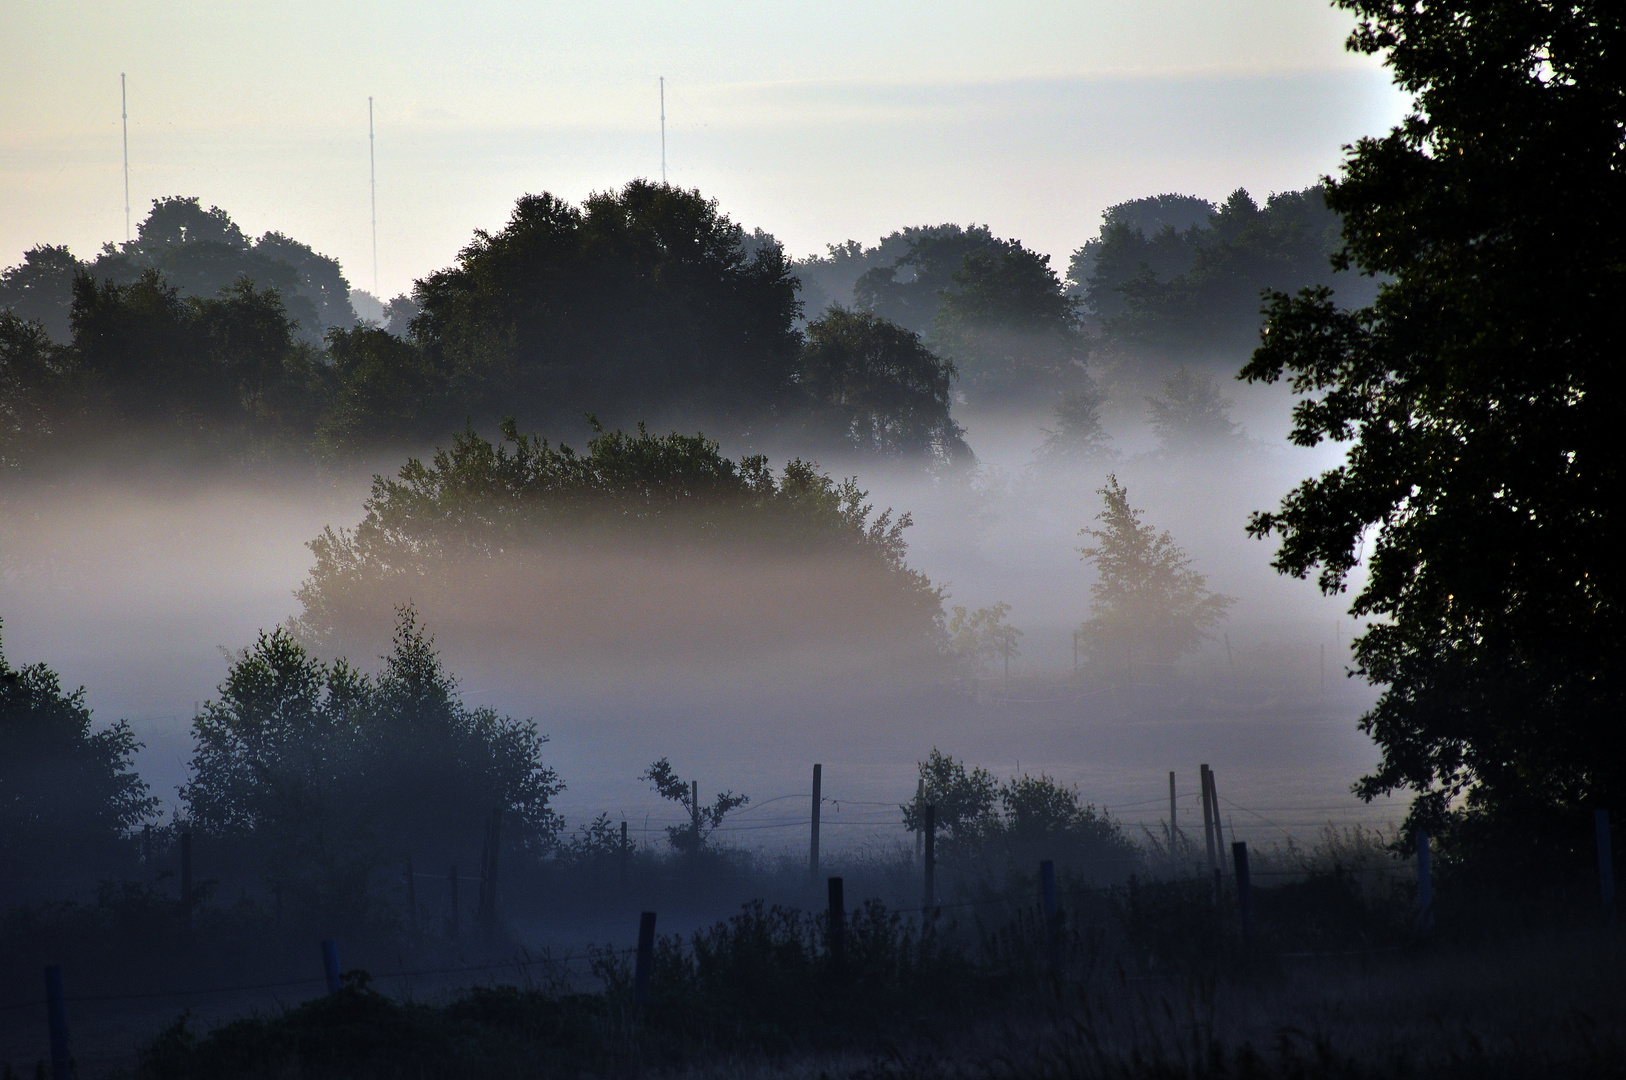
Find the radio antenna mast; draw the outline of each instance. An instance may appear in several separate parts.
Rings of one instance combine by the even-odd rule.
[[[369,155],[370,173],[372,252],[374,295],[379,295],[378,275],[376,204],[376,165],[374,145],[373,96],[368,97],[369,122]]]
[[[126,84],[126,74],[121,72],[121,117],[123,133],[123,166],[124,188],[124,209],[126,221],[126,242],[131,240],[129,181],[127,101]]]
[[[661,172],[663,185],[667,184],[666,167],[666,144],[664,98],[664,77],[660,77],[660,113],[661,135]]]

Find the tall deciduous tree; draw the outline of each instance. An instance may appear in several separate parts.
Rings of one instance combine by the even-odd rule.
[[[1171,454],[1236,450],[1244,445],[1244,433],[1228,414],[1232,401],[1221,393],[1217,380],[1212,374],[1182,366],[1163,381],[1160,394],[1147,399],[1149,422],[1158,436],[1162,453]]]
[[[1626,7],[1597,1],[1566,4],[1338,0],[1360,20],[1349,47],[1384,58],[1415,110],[1386,136],[1359,141],[1328,188],[1327,204],[1344,218],[1344,263],[1391,278],[1369,308],[1342,312],[1323,288],[1272,297],[1264,342],[1243,372],[1251,380],[1288,380],[1300,396],[1292,438],[1301,445],[1352,439],[1346,463],[1296,487],[1276,510],[1254,516],[1250,532],[1281,537],[1275,567],[1339,593],[1364,552],[1368,572],[1351,611],[1371,620],[1355,648],[1359,673],[1384,690],[1362,723],[1383,750],[1382,762],[1356,789],[1367,797],[1406,788],[1419,794],[1413,816],[1434,822],[1456,806],[1468,820],[1512,829],[1569,820],[1579,835],[1588,805],[1620,806],[1626,798],[1626,752],[1620,723],[1626,700],[1626,579],[1622,573],[1622,357],[1626,352],[1620,297],[1626,294],[1626,69],[1620,62]]]

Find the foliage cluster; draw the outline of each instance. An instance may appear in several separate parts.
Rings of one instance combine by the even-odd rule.
[[[1342,302],[1353,306],[1371,298],[1371,279],[1334,275],[1331,257],[1341,248],[1340,217],[1327,204],[1322,187],[1272,195],[1262,207],[1240,188],[1217,207],[1190,196],[1160,195],[1113,206],[1104,213],[1101,234],[1073,253],[1068,278],[1082,295],[1085,313],[1099,325],[1108,349],[1140,357],[1195,360],[1240,355],[1257,340],[1261,291],[1337,284]]]
[[[951,608],[946,626],[947,648],[951,659],[967,675],[975,677],[985,672],[989,664],[998,661],[1002,663],[1004,675],[1008,681],[1010,661],[1020,655],[1019,640],[1023,633],[1008,622],[1010,604],[997,602],[991,606],[969,611],[966,607],[957,605]]]
[[[1111,474],[1099,492],[1104,502],[1099,528],[1087,527],[1081,533],[1094,542],[1080,549],[1082,557],[1096,566],[1097,579],[1091,586],[1092,614],[1080,627],[1079,640],[1086,655],[1099,664],[1131,670],[1134,663],[1170,663],[1195,650],[1213,625],[1222,619],[1234,600],[1209,590],[1206,576],[1193,569],[1190,559],[1169,534],[1139,520],[1143,513],[1129,506],[1128,490]]]
[[[225,211],[215,206],[204,210],[196,197],[171,197],[154,200],[149,216],[139,224],[136,238],[118,246],[107,244],[96,258],[82,263],[64,246],[41,245],[25,253],[22,264],[0,273],[0,309],[10,309],[22,319],[39,322],[58,345],[70,341],[75,278],[87,275],[98,284],[132,285],[156,272],[168,286],[189,298],[214,299],[246,277],[262,291],[276,290],[301,343],[318,347],[329,329],[350,327],[356,320],[349,298],[350,288],[338,263],[303,244],[273,231],[251,241]]]
[[[718,793],[711,806],[700,803],[698,796],[698,783],[685,781],[676,774],[667,758],[663,757],[653,763],[640,778],[649,781],[653,790],[663,798],[685,807],[691,817],[688,823],[667,827],[666,831],[672,848],[681,853],[697,853],[703,848],[709,835],[719,827],[727,813],[749,803],[749,797],[729,790]]]
[[[239,859],[260,866],[267,889],[297,911],[365,917],[377,900],[380,872],[410,857],[435,866],[454,859],[496,808],[503,811],[505,845],[515,851],[542,854],[552,849],[562,824],[549,802],[564,787],[540,756],[545,739],[534,725],[463,705],[412,611],[405,610],[397,625],[393,649],[376,679],[340,660],[328,666],[311,656],[283,629],[264,634],[234,662],[220,691],[193,722],[195,748],[183,794],[189,827],[230,844]]]
[[[793,460],[776,476],[763,456],[724,458],[715,441],[699,436],[597,431],[582,454],[521,433],[511,421],[503,422],[505,444],[495,444],[468,430],[427,463],[412,458],[395,479],[375,478],[364,519],[355,530],[326,530],[312,544],[316,564],[298,595],[304,609],[295,624],[303,638],[325,647],[368,632],[385,612],[413,597],[426,609],[449,597],[496,590],[508,595],[527,586],[520,561],[539,574],[548,566],[538,555],[584,543],[600,553],[621,550],[673,559],[687,552],[823,560],[839,571],[839,590],[829,600],[854,627],[863,622],[894,647],[935,652],[941,593],[905,562],[908,515],[876,514],[854,479],[837,482],[802,460]]]
[[[579,209],[549,194],[522,197],[500,233],[479,232],[454,265],[420,281],[415,298],[421,309],[411,329],[431,368],[443,374],[459,414],[485,422],[515,414],[530,426],[593,411],[615,424],[683,416],[729,432],[747,431],[789,404],[798,357],[796,281],[778,244],[758,244],[747,257],[742,229],[696,192],[635,180],[618,192],[591,195]]]
[[[1253,535],[1281,537],[1274,564],[1282,573],[1316,577],[1323,592],[1342,592],[1359,560],[1366,566],[1350,610],[1369,622],[1355,649],[1360,672],[1383,692],[1361,724],[1382,750],[1382,762],[1356,789],[1368,797],[1400,789],[1417,793],[1412,817],[1471,845],[1515,846],[1565,859],[1589,842],[1591,811],[1626,802],[1626,762],[1619,719],[1626,704],[1626,599],[1618,547],[1623,530],[1619,295],[1626,284],[1621,69],[1614,61],[1626,16],[1611,4],[1489,6],[1455,0],[1421,6],[1340,0],[1359,21],[1349,47],[1382,58],[1416,108],[1390,133],[1357,142],[1327,189],[1327,205],[1344,219],[1342,265],[1385,280],[1371,305],[1348,311],[1324,287],[1271,296],[1267,333],[1244,373],[1250,380],[1287,381],[1300,396],[1291,438],[1306,447],[1328,440],[1350,444],[1343,464],[1303,483],[1249,525]]]
[[[302,447],[333,379],[320,351],[298,341],[280,294],[240,279],[214,298],[182,297],[154,268],[127,286],[81,274],[72,281],[71,345],[55,344],[41,325],[0,311],[0,466],[12,466],[42,455],[47,448],[66,449],[92,444],[115,432],[128,432],[241,454],[253,449]]]
[[[945,224],[907,228],[886,236],[872,249],[853,241],[829,247],[828,254],[793,264],[808,294],[808,310],[828,312],[847,304],[920,335],[935,352],[954,364],[967,399],[981,406],[1045,398],[1089,383],[1083,369],[1090,350],[1078,324],[1077,304],[1045,257],[1015,240],[995,237],[986,226]]]
[[[759,444],[771,437],[791,438],[820,449],[964,464],[971,457],[950,414],[955,367],[886,319],[832,310],[799,330],[797,287],[779,244],[763,232],[747,234],[697,192],[637,181],[574,206],[547,194],[523,197],[504,230],[478,234],[452,266],[429,276],[386,308],[387,328],[358,322],[337,264],[276,233],[251,243],[223,211],[180,198],[157,201],[137,240],[83,264],[62,248],[37,248],[0,277],[0,465],[46,459],[46,450],[97,445],[109,433],[127,429],[238,458],[274,449],[326,455],[421,447],[469,422],[491,426],[505,415],[558,430],[578,428],[588,412],[617,425],[680,420]]]
[[[885,458],[917,455],[924,451],[943,464],[966,464],[973,459],[960,427],[951,417],[951,390],[957,371],[952,361],[940,359],[914,332],[870,313],[834,306],[809,324],[796,381],[808,404],[806,426],[813,439],[837,449],[856,450]]]
[[[918,764],[922,790],[902,809],[905,828],[917,833],[925,828],[925,807],[932,806],[936,829],[944,835],[939,843],[945,857],[979,865],[988,873],[1033,866],[1047,858],[1077,874],[1081,880],[1117,881],[1140,863],[1135,846],[1119,824],[1083,800],[1076,788],[1063,786],[1048,776],[1022,775],[1000,783],[986,768],[970,766],[934,748],[926,760]]]
[[[7,869],[7,881],[0,886],[2,896],[47,869],[58,873],[65,864],[104,864],[129,829],[152,813],[157,803],[133,768],[131,758],[139,746],[126,721],[96,731],[82,690],[64,692],[57,674],[41,663],[13,669],[0,642],[0,857]]]

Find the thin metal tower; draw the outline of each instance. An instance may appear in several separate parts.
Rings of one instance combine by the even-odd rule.
[[[378,281],[377,234],[376,213],[376,165],[374,145],[373,98],[369,96],[368,102],[369,114],[369,146],[372,246],[372,251],[374,295],[378,295],[379,288]]]
[[[129,186],[128,129],[126,74],[121,72],[121,117],[123,132],[124,209],[126,221],[126,242],[131,240],[131,220]]]
[[[667,183],[666,168],[666,144],[664,98],[664,77],[660,77],[660,111],[661,133],[661,172],[663,185]]]

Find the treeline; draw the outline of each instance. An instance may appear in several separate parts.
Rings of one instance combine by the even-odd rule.
[[[215,696],[192,719],[193,747],[178,805],[167,820],[132,761],[138,745],[124,722],[96,732],[81,691],[67,692],[43,663],[13,670],[0,647],[0,843],[9,871],[0,896],[10,901],[66,898],[138,872],[185,831],[212,850],[211,878],[293,917],[356,927],[393,925],[400,866],[440,867],[464,862],[483,844],[497,846],[510,873],[543,865],[579,870],[623,862],[634,849],[603,815],[570,831],[552,803],[566,785],[545,758],[547,739],[533,723],[467,705],[414,611],[404,608],[379,672],[370,674],[341,659],[325,663],[283,627],[264,634],[236,656]],[[1022,776],[997,786],[988,773],[933,751],[920,768],[921,796],[901,809],[901,827],[919,832],[925,803],[941,805],[942,855],[994,873],[1025,866],[1037,856],[1060,859],[1086,876],[1120,880],[1139,864],[1140,852],[1117,823],[1050,778]],[[672,856],[715,858],[715,829],[749,797],[729,791],[704,795],[660,758],[641,777],[688,822],[665,829]]]
[[[423,446],[471,422],[490,429],[504,415],[531,429],[578,432],[589,414],[612,426],[693,424],[751,446],[788,442],[811,453],[847,452],[952,464],[970,461],[952,405],[1050,409],[1062,459],[1094,452],[1104,396],[1088,370],[1150,366],[1166,377],[1170,360],[1236,359],[1257,334],[1259,291],[1330,281],[1340,226],[1315,189],[1273,197],[1261,208],[1240,190],[1219,207],[1185,195],[1138,200],[1108,210],[1100,237],[1077,250],[1064,281],[1044,256],[975,224],[902,229],[870,249],[849,241],[821,257],[792,263],[771,234],[745,231],[697,192],[637,181],[574,206],[548,194],[522,197],[502,231],[478,233],[456,260],[380,310],[386,324],[358,320],[339,264],[276,232],[251,241],[225,212],[184,197],[157,200],[135,239],[81,263],[62,247],[37,247],[0,276],[0,464],[14,465],[132,432],[239,458],[274,452],[326,456]]]
[[[238,453],[283,449],[329,454],[426,444],[471,422],[485,426],[512,415],[526,428],[579,429],[589,413],[613,425],[691,423],[748,443],[785,437],[813,450],[839,449],[954,464],[970,457],[949,412],[953,366],[924,347],[916,336],[866,312],[832,311],[802,329],[796,281],[778,244],[749,237],[699,193],[639,181],[575,207],[548,195],[523,197],[503,231],[478,234],[454,265],[417,283],[405,336],[355,321],[347,302],[339,322],[302,321],[293,302],[305,297],[288,264],[275,274],[261,273],[271,237],[247,247],[225,214],[187,199],[158,203],[133,244],[80,267],[61,249],[38,249],[0,280],[0,376],[0,461],[14,463],[126,429]]]
[[[967,326],[1046,340],[1065,354],[1066,330],[1081,331],[1091,357],[1129,358],[1152,365],[1211,360],[1238,363],[1258,344],[1263,291],[1293,292],[1311,285],[1333,285],[1344,307],[1367,305],[1376,293],[1376,278],[1334,271],[1333,258],[1342,249],[1342,219],[1327,207],[1321,187],[1271,195],[1262,206],[1240,188],[1219,205],[1191,195],[1164,194],[1132,200],[1106,209],[1099,234],[1073,252],[1058,296],[1038,283],[1053,277],[1047,259],[1013,239],[998,238],[985,226],[948,224],[900,229],[870,248],[852,240],[794,264],[808,312],[855,305],[912,329],[959,363],[963,373],[998,360],[987,344],[966,340]]]

